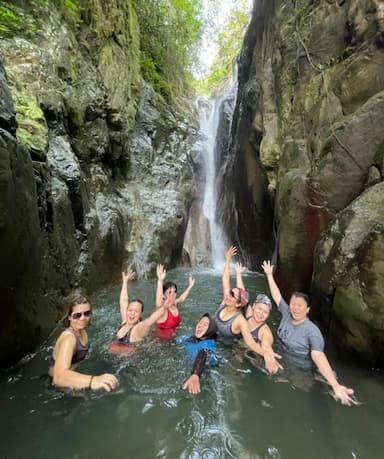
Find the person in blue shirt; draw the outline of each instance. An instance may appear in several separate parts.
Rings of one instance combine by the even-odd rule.
[[[196,394],[200,392],[200,379],[206,365],[215,365],[218,361],[216,353],[216,343],[217,327],[215,321],[210,315],[206,313],[199,320],[196,325],[195,332],[193,335],[184,335],[177,338],[177,343],[184,345],[187,356],[194,361],[192,368],[191,375],[183,385],[183,389],[187,389],[190,394]]]

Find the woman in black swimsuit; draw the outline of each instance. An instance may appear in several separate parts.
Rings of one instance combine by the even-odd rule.
[[[128,282],[135,278],[135,274],[131,269],[127,272],[122,272],[122,285],[120,295],[120,305],[121,325],[117,332],[116,336],[110,346],[110,352],[117,353],[130,353],[135,349],[135,345],[147,336],[151,328],[167,310],[166,302],[162,307],[157,308],[148,318],[142,320],[144,306],[142,301],[137,299],[129,301]]]
[[[116,387],[118,382],[115,376],[107,373],[97,376],[84,374],[74,370],[73,365],[83,360],[88,352],[89,346],[89,342],[86,329],[89,324],[92,313],[92,308],[88,299],[82,295],[76,295],[69,304],[66,319],[68,328],[61,333],[54,346],[50,373],[53,378],[53,384],[61,387],[99,389],[103,389],[109,392]]]

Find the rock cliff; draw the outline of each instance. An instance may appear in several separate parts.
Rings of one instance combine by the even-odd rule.
[[[72,289],[82,288],[88,291],[118,277],[127,264],[132,264],[141,277],[153,272],[158,261],[170,266],[180,259],[188,212],[193,196],[193,172],[187,153],[196,136],[195,115],[180,102],[169,105],[140,77],[138,23],[133,3],[126,0],[95,0],[74,14],[55,2],[18,2],[27,27],[22,33],[4,35],[0,43],[0,227],[2,322],[0,338],[0,360],[2,367],[10,364],[45,338],[62,313],[63,299]]]
[[[277,274],[285,295],[296,289],[312,290],[314,294],[312,308],[319,319],[331,325],[330,330],[337,341],[365,355],[374,363],[382,354],[384,343],[383,301],[384,269],[382,250],[384,237],[383,228],[384,120],[384,2],[377,0],[259,0],[255,2],[252,20],[241,56],[238,101],[234,117],[235,125],[247,128],[237,129],[235,143],[244,145],[228,180],[234,182],[236,177],[244,177],[235,194],[236,207],[243,220],[243,246],[252,246],[254,222],[253,208],[268,214],[268,206],[262,204],[267,188],[274,203],[274,213],[277,230]],[[270,219],[263,219],[270,235],[274,230]],[[253,190],[258,188],[259,192],[249,202]],[[249,167],[249,161],[257,166],[257,172]],[[242,197],[248,192],[248,200]]]

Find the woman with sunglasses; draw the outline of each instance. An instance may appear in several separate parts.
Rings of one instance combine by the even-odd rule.
[[[85,359],[89,349],[89,342],[86,329],[89,324],[92,313],[92,308],[89,300],[84,295],[77,295],[69,302],[66,318],[66,322],[67,328],[61,333],[54,346],[50,373],[53,378],[53,384],[62,387],[77,388],[75,389],[88,388],[94,390],[99,389],[103,389],[109,392],[116,387],[118,383],[117,379],[114,375],[106,373],[98,376],[85,374],[75,371],[74,365]]]
[[[232,289],[230,285],[230,263],[233,256],[237,253],[237,249],[232,246],[226,251],[226,260],[222,277],[223,289],[223,299],[221,304],[215,313],[214,317],[218,330],[219,336],[232,338],[238,338],[243,337],[245,344],[253,351],[263,356],[266,369],[271,373],[275,373],[282,368],[276,359],[281,357],[277,354],[275,354],[271,346],[263,346],[255,341],[252,336],[247,322],[242,312],[242,308],[247,306],[249,297],[248,292],[243,288],[236,287]]]
[[[157,337],[161,339],[166,339],[168,340],[174,337],[177,329],[181,322],[181,315],[178,306],[182,303],[186,301],[195,283],[195,279],[193,277],[189,277],[189,284],[185,291],[177,298],[177,288],[176,284],[172,282],[168,282],[163,285],[163,283],[166,277],[166,271],[163,265],[159,264],[157,267],[157,278],[156,301],[156,307],[159,308],[163,306],[164,302],[170,303],[170,305],[157,321]]]
[[[129,296],[128,283],[135,278],[135,274],[132,270],[122,273],[122,285],[120,295],[120,308],[121,324],[118,330],[115,338],[110,345],[110,352],[117,353],[129,353],[135,350],[136,345],[146,337],[150,331],[151,327],[167,312],[167,307],[171,306],[170,301],[164,302],[162,306],[154,311],[148,318],[142,320],[144,305],[142,301],[138,299],[129,300]]]

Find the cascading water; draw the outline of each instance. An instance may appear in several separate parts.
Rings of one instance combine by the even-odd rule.
[[[203,203],[203,213],[209,222],[209,226],[211,245],[211,256],[213,267],[221,269],[225,260],[224,254],[228,244],[224,228],[218,223],[216,210],[218,198],[217,191],[217,181],[218,175],[222,169],[221,164],[218,164],[219,156],[217,152],[218,145],[222,136],[227,136],[230,131],[231,125],[227,123],[224,128],[227,132],[222,132],[223,127],[221,121],[223,114],[227,119],[231,120],[233,111],[235,104],[235,97],[237,90],[236,82],[233,86],[224,90],[222,94],[208,101],[199,99],[198,103],[200,107],[200,129],[203,135],[204,140],[203,151],[205,174],[205,187]],[[236,74],[233,81],[237,82]]]

